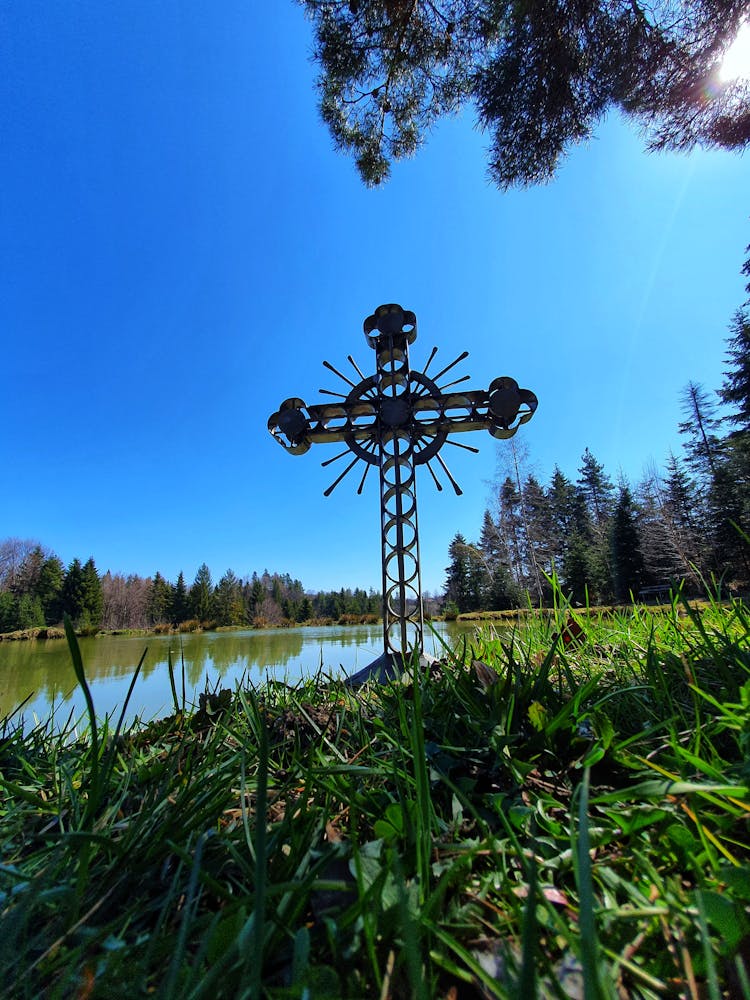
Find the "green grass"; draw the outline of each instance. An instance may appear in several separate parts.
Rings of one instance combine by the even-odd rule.
[[[638,997],[750,997],[750,614],[743,604],[709,603],[699,610],[678,603],[659,612],[637,607],[608,616],[581,616],[582,636],[568,626],[573,614],[563,603],[554,616],[527,616],[508,629],[490,624],[428,671],[417,668],[402,682],[356,689],[324,680],[206,693],[198,707],[186,710],[170,663],[174,715],[130,728],[97,719],[76,640],[69,630],[71,656],[88,705],[88,721],[55,720],[27,729],[11,717],[0,732],[0,990],[7,997],[323,998]]]

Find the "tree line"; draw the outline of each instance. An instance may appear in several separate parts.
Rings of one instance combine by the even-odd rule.
[[[181,571],[173,583],[158,571],[151,577],[98,571],[93,558],[83,562],[75,557],[67,567],[55,553],[34,540],[10,538],[0,541],[0,632],[60,625],[66,613],[77,628],[83,631],[133,629],[160,626],[198,625],[209,626],[276,625],[381,615],[381,595],[372,590],[342,588],[337,591],[309,592],[288,574],[262,572],[241,579],[229,568],[215,584],[209,567],[203,562],[189,586]]]
[[[663,469],[651,468],[634,487],[622,475],[615,483],[587,447],[574,481],[556,467],[546,485],[526,471],[526,461],[515,441],[505,446],[506,468],[497,481],[493,508],[485,511],[478,540],[468,541],[457,533],[450,544],[444,600],[447,613],[510,608],[552,600],[552,575],[556,576],[564,592],[579,604],[620,602],[658,594],[679,583],[695,594],[714,581],[744,592],[750,581],[750,297],[731,320],[723,385],[713,393],[692,381],[683,392],[682,455],[670,453]],[[750,277],[750,257],[742,269]]]
[[[506,469],[498,481],[493,508],[485,511],[478,541],[467,541],[459,532],[451,541],[442,604],[447,613],[510,608],[551,601],[553,576],[575,603],[607,603],[662,592],[679,583],[694,593],[704,589],[706,581],[719,581],[745,592],[750,584],[750,296],[731,320],[723,385],[713,393],[691,381],[683,392],[683,454],[670,453],[664,469],[651,468],[634,487],[622,475],[615,483],[587,447],[574,481],[556,467],[546,485],[526,469],[526,461],[514,440],[505,445]],[[290,575],[264,572],[240,579],[229,569],[214,585],[209,567],[203,562],[189,587],[181,571],[173,584],[158,572],[152,577],[98,572],[93,559],[75,559],[66,567],[56,554],[35,541],[11,538],[0,541],[0,632],[60,624],[65,613],[82,629],[123,629],[192,622],[217,625],[270,625],[381,614],[382,597],[371,589],[308,592]],[[424,594],[426,611],[435,612],[435,600]],[[750,279],[750,256],[741,270]]]

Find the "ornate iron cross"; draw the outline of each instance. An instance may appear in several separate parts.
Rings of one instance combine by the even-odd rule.
[[[287,398],[269,419],[267,427],[276,440],[292,455],[305,454],[314,443],[343,442],[347,449],[321,464],[326,466],[350,454],[355,457],[324,493],[327,497],[360,460],[365,467],[356,493],[361,493],[370,467],[378,466],[380,482],[384,655],[360,673],[365,676],[375,668],[397,669],[414,649],[422,653],[424,625],[421,595],[415,469],[419,464],[427,467],[439,491],[443,489],[430,462],[435,459],[458,495],[462,493],[439,452],[446,443],[477,453],[478,449],[448,439],[450,434],[485,429],[495,438],[506,439],[514,435],[519,426],[529,420],[537,408],[537,397],[508,376],[494,379],[487,390],[445,392],[468,379],[468,375],[438,387],[437,381],[469,355],[466,351],[432,377],[426,374],[438,350],[434,347],[422,372],[410,370],[409,347],[417,337],[416,315],[396,304],[380,305],[363,323],[367,343],[376,353],[376,373],[366,377],[350,355],[347,359],[360,379],[355,383],[325,360],[322,364],[351,387],[347,393],[320,391],[340,398],[340,402],[308,406],[298,397]]]

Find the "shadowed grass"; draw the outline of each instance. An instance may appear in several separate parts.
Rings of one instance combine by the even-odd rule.
[[[169,662],[174,715],[126,730],[97,719],[75,637],[68,636],[76,675],[86,697],[88,728],[49,722],[26,729],[17,714],[4,722],[0,736],[0,981],[7,997],[396,998],[750,996],[746,958],[750,945],[750,617],[744,604],[709,603],[697,610],[678,599],[666,608],[572,612],[561,598],[552,614],[527,616],[502,630],[493,622],[429,670],[414,663],[402,681],[355,690],[322,675],[293,687],[277,682],[233,692],[206,692],[197,708],[185,706]]]

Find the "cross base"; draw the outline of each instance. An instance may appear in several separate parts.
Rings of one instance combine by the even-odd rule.
[[[345,679],[344,683],[353,687],[358,687],[366,683],[371,682],[383,684],[393,680],[400,680],[409,670],[408,663],[412,661],[414,654],[410,654],[407,662],[400,653],[384,652],[368,665],[353,675]],[[419,656],[419,668],[425,670],[437,661],[435,657],[422,652]]]

